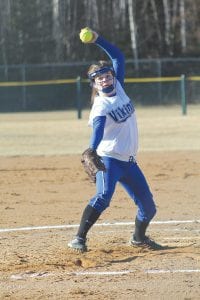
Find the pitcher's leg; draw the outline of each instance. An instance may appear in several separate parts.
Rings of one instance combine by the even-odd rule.
[[[104,163],[106,167],[106,172],[99,171],[96,176],[96,187],[97,191],[96,194],[90,201],[83,212],[80,224],[76,237],[68,244],[69,247],[82,252],[87,250],[86,241],[86,237],[89,230],[92,226],[97,220],[103,211],[109,206],[112,196],[114,192],[116,183],[119,175],[119,171],[117,166],[112,159],[105,159]]]
[[[154,216],[156,212],[156,207],[154,202],[153,197],[145,177],[137,164],[132,164],[129,169],[129,172],[127,172],[126,177],[122,178],[121,182],[124,187],[136,204],[138,208],[137,215],[135,219],[135,231],[132,238],[131,243],[132,245],[143,246],[153,249],[159,249],[162,247],[150,239],[146,236],[146,231],[150,222]]]
[[[121,175],[120,172],[121,172],[119,167],[116,161],[112,159],[107,157],[103,157],[103,161],[106,168],[106,172],[98,172],[96,176],[96,195],[90,200],[89,205],[96,209],[99,213],[101,213],[108,207],[109,207],[115,188],[116,184],[118,180]]]
[[[86,236],[89,230],[99,217],[101,213],[100,213],[90,205],[87,205],[84,211],[83,212],[81,220],[78,231],[76,236],[73,240],[68,243],[68,246],[73,249],[82,252],[87,251],[86,240]]]
[[[148,184],[145,177],[139,167],[136,163],[131,163],[127,173],[125,177],[123,177],[120,181],[123,186],[134,201],[138,208],[137,217],[138,220],[142,222],[149,223],[154,216],[156,212],[156,208],[153,197]]]

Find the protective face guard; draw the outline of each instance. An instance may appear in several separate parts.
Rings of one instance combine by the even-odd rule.
[[[103,74],[107,73],[108,72],[112,72],[113,76],[115,75],[114,70],[112,66],[105,66],[100,69],[89,74],[88,76],[91,81],[91,86],[93,86],[95,78],[102,75]],[[106,94],[111,93],[115,88],[114,84],[112,84],[106,87],[103,87],[99,90],[102,90],[100,91]]]

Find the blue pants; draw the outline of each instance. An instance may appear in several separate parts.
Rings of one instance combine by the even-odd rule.
[[[95,196],[90,200],[89,205],[93,207],[101,214],[109,205],[115,189],[117,181],[123,186],[130,196],[134,201],[138,208],[137,217],[140,221],[149,222],[154,216],[156,212],[156,209],[152,194],[150,190],[146,180],[142,172],[136,162],[126,162],[120,161],[116,159],[107,157],[102,157],[104,163],[106,168],[106,172],[99,171],[96,176],[96,186],[97,192]]]

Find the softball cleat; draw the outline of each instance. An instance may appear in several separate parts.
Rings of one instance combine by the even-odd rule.
[[[145,237],[143,241],[138,241],[134,240],[134,237],[130,242],[130,244],[135,247],[140,247],[146,249],[144,248],[151,250],[162,250],[163,248],[163,246],[157,243],[148,237]]]
[[[87,250],[86,241],[87,240],[79,237],[75,237],[73,240],[68,243],[68,247],[78,252],[86,252]]]

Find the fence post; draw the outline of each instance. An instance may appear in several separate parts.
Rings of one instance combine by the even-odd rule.
[[[79,75],[76,80],[76,84],[77,96],[77,115],[78,119],[81,119],[82,117],[82,110],[81,95],[81,78]]]
[[[158,83],[158,99],[160,105],[162,102],[162,83],[160,80]],[[162,76],[162,69],[161,60],[159,59],[157,59],[157,65],[158,77],[161,78]]]
[[[24,83],[22,86],[22,102],[23,100],[22,104],[22,108],[24,112],[25,111],[27,106],[26,103],[26,87]],[[22,82],[25,83],[26,81],[26,74],[25,65],[22,65]]]
[[[187,114],[187,106],[186,91],[186,79],[184,74],[182,74],[181,77],[181,100],[182,110],[182,114],[185,115]]]

